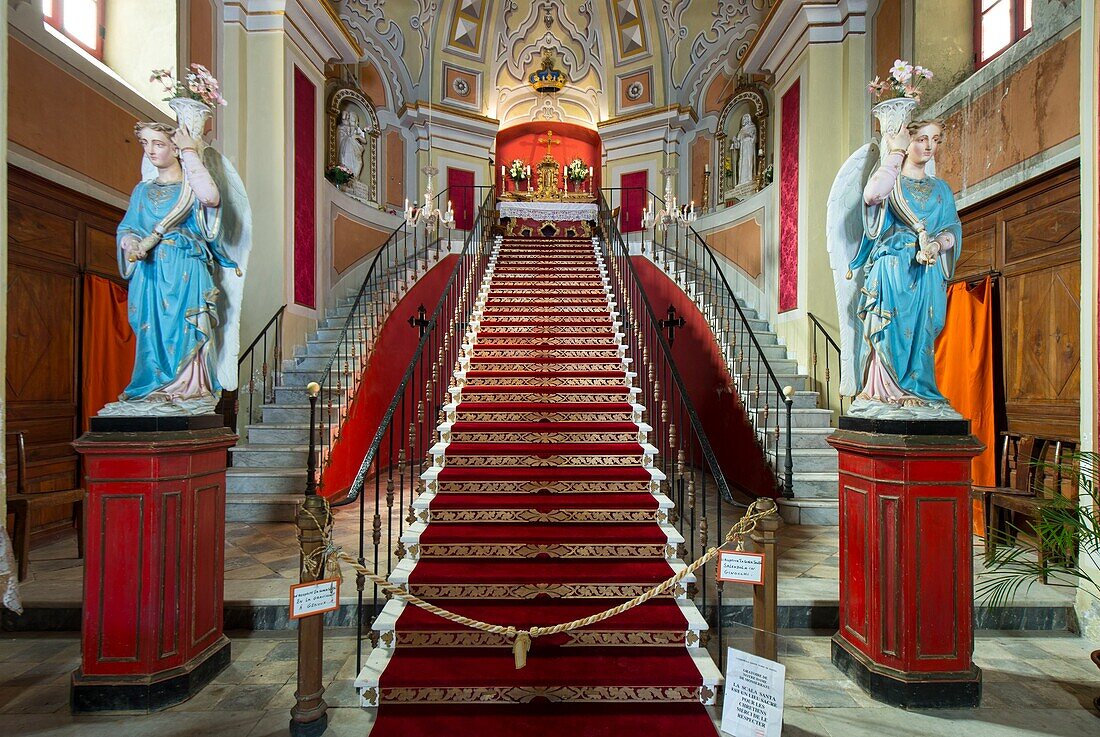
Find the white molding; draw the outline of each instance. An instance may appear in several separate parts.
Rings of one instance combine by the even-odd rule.
[[[743,59],[742,68],[748,74],[758,73],[771,74],[776,79],[783,78],[808,46],[815,43],[840,43],[849,35],[866,33],[868,0],[835,0],[831,2],[810,2],[806,0],[780,0],[771,11]]]
[[[7,163],[9,163],[42,178],[102,202],[126,210],[129,204],[129,196],[100,183],[18,144],[8,141]],[[135,170],[139,165],[139,160],[135,154]]]
[[[956,205],[959,211],[995,197],[1012,188],[1037,178],[1048,172],[1070,163],[1080,158],[1081,136],[1078,135],[1064,142],[1022,161],[995,175],[970,186],[965,186],[956,198]]]
[[[283,32],[292,41],[302,54],[317,71],[323,74],[326,62],[356,63],[362,56],[363,52],[338,17],[323,6],[323,0],[229,0],[224,4],[223,22],[240,24],[248,33]]]

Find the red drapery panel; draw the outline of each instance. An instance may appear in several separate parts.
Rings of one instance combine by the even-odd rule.
[[[798,260],[798,221],[800,118],[800,81],[796,80],[784,94],[781,101],[780,164],[780,222],[778,311],[783,312],[797,308]]]
[[[641,219],[642,212],[646,205],[648,185],[648,171],[638,171],[622,174],[620,185],[622,189],[620,220],[620,231],[626,233],[642,230]]]
[[[311,308],[316,308],[316,138],[315,131],[316,113],[315,86],[301,70],[295,67],[294,76],[294,303]]]
[[[474,208],[474,172],[466,170],[447,167],[447,196],[452,205],[455,216],[454,228],[462,230],[468,230],[472,228]]]
[[[130,381],[135,355],[135,339],[127,317],[127,287],[98,276],[86,273],[83,278],[82,385],[82,421],[85,432],[89,427],[89,419],[108,403],[116,401]]]
[[[972,461],[973,482],[980,486],[994,486],[996,481],[993,332],[993,284],[987,276],[981,283],[970,289],[964,281],[949,285],[945,327],[937,340],[935,357],[936,379],[941,391],[961,414],[971,421],[971,432],[986,445],[986,450]],[[976,532],[981,533],[984,525],[980,504],[976,504],[974,526]]]
[[[536,177],[534,170],[537,164],[546,156],[547,143],[539,143],[538,139],[545,138],[548,130],[553,130],[553,140],[563,142],[551,146],[551,154],[558,163],[559,185],[561,184],[561,167],[578,157],[588,166],[593,167],[593,192],[601,186],[601,167],[602,145],[600,136],[596,131],[574,124],[546,121],[524,123],[499,131],[497,135],[494,179],[499,192],[502,183],[500,166],[509,166],[514,159],[520,159],[532,167],[532,178]]]

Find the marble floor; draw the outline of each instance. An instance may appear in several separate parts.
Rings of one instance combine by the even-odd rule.
[[[1100,734],[1100,714],[1090,707],[1100,690],[1100,673],[1087,658],[1092,646],[1071,635],[983,632],[976,641],[975,661],[984,671],[984,696],[979,709],[905,711],[873,702],[829,663],[829,638],[811,633],[792,632],[780,639],[780,659],[787,667],[783,734],[795,737],[942,737],[962,735],[973,737],[1078,736]],[[286,734],[295,685],[296,640],[292,631],[232,634],[232,663],[195,698],[170,710],[150,715],[70,716],[68,678],[79,662],[79,638],[74,634],[0,634],[0,734],[25,736],[134,737],[263,737]],[[327,682],[325,697],[330,706],[330,736],[368,737],[374,714],[357,707],[352,682],[355,674],[354,637],[338,630],[327,633],[324,665]]]

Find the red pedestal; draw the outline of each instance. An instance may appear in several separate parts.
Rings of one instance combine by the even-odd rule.
[[[891,423],[843,418],[841,427],[828,441],[839,451],[840,557],[840,631],[833,637],[833,663],[876,699],[899,706],[916,708],[978,706],[981,694],[981,672],[973,663],[973,566],[971,533],[970,460],[984,448],[968,431],[966,423]],[[883,425],[905,425],[892,430],[911,434],[884,434]],[[942,434],[946,428],[963,434]]]
[[[229,429],[216,428],[145,432],[89,432],[73,443],[83,457],[86,474],[85,524],[86,544],[81,666],[72,678],[71,703],[73,711],[153,711],[187,700],[229,663],[229,642],[222,632],[223,614],[225,475],[227,449],[237,440]],[[181,428],[207,424],[172,417]]]

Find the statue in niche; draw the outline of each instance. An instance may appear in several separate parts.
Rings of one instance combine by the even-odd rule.
[[[943,138],[943,125],[937,121],[897,122],[893,128],[883,125],[885,157],[874,142],[861,147],[842,167],[833,184],[828,201],[827,239],[841,322],[841,394],[856,397],[848,412],[849,416],[891,419],[957,419],[961,418],[938,389],[935,376],[935,342],[945,324],[947,283],[951,279],[961,246],[961,226],[951,188],[934,174],[934,158]]]
[[[359,181],[364,163],[364,156],[367,146],[367,131],[361,127],[358,116],[354,110],[347,108],[341,112],[341,120],[337,128],[337,148],[339,163],[351,171],[354,179]]]
[[[180,129],[160,123],[140,123],[134,128],[143,150],[143,180],[135,188],[117,234],[119,270],[128,283],[128,319],[137,340],[132,380],[117,400],[100,411],[100,416],[200,415],[213,413],[222,390],[236,390],[238,377],[239,325],[244,276],[251,245],[251,213],[242,182],[227,158],[203,142],[200,135],[210,112],[192,107],[186,114],[180,112]]]
[[[745,113],[742,117],[740,130],[731,143],[731,148],[738,150],[736,186],[748,185],[754,183],[756,175],[757,141],[757,128],[749,113]]]

